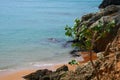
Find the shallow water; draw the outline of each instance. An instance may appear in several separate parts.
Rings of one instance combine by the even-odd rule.
[[[62,46],[66,40],[67,39],[64,34],[64,28],[66,24],[73,26],[72,25],[75,18],[79,18],[83,15],[91,12],[95,12],[99,9],[96,7],[100,4],[101,0],[0,0],[0,69],[8,69],[16,67],[23,67],[32,65],[47,64],[49,65],[54,63],[63,62],[71,59],[70,55],[68,54],[71,49],[70,47],[64,48],[66,47],[62,47]],[[49,41],[49,38],[55,38],[62,41],[54,42]]]

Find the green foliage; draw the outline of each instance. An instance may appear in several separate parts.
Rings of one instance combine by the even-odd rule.
[[[75,25],[73,27],[69,27],[68,24],[65,28],[66,31],[65,35],[69,37],[73,37],[71,38],[76,39],[80,41],[77,43],[73,43],[72,46],[76,46],[81,48],[84,49],[89,50],[93,48],[93,44],[98,40],[101,38],[105,37],[108,33],[110,33],[112,29],[115,25],[115,21],[112,21],[105,23],[101,21],[98,21],[98,24],[92,27],[87,28],[89,27],[87,26],[80,21],[82,20],[76,19],[75,21]]]
[[[80,63],[75,60],[72,60],[68,63],[71,65],[78,65]]]
[[[100,21],[99,21],[97,25],[90,29],[95,33],[95,31],[98,38],[100,38],[104,37],[108,34],[106,33],[110,33],[110,32],[115,25],[115,21],[114,20],[107,23],[104,23]],[[95,39],[99,40],[97,38]]]
[[[71,32],[73,32],[72,28],[68,27],[68,26],[67,24],[65,28],[66,32],[65,35],[69,36],[70,37],[74,36],[73,35],[73,33]]]
[[[67,25],[66,24],[65,31],[66,29],[65,35],[69,37],[73,37],[71,38],[75,39],[77,38],[77,32],[78,34],[77,29],[81,21],[78,19],[76,19],[75,22],[74,26],[72,28]]]
[[[66,26],[65,31],[66,29],[66,36],[73,37],[71,38],[76,39],[80,42],[78,42],[71,45],[76,46],[89,51],[90,53],[90,61],[92,65],[95,70],[97,75],[96,76],[98,80],[100,80],[99,77],[97,69],[94,64],[92,58],[92,52],[95,42],[101,38],[105,37],[106,35],[112,31],[112,29],[115,25],[115,21],[111,21],[106,23],[106,22],[99,21],[97,25],[88,27],[89,26],[87,26],[80,21],[81,20],[76,19],[75,22],[75,24],[73,28]],[[69,64],[74,65],[74,64],[78,64],[79,63],[75,60],[71,60],[73,61],[69,62]]]

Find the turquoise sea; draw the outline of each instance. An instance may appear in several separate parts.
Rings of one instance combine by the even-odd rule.
[[[71,27],[74,23],[73,22],[76,18],[80,18],[83,15],[91,12],[95,12],[98,11],[98,6],[101,2],[101,0],[0,0],[0,70],[16,68],[21,67],[34,66],[38,67],[47,65],[51,65],[55,63],[61,63],[73,59],[69,54],[69,53],[72,48],[70,47],[63,47],[64,44],[67,39],[64,34],[64,28],[66,24],[70,25]]]

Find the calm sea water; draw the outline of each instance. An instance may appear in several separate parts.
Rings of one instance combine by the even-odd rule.
[[[34,66],[39,66],[39,64],[47,64],[51,65],[52,63],[59,62],[63,62],[71,59],[70,55],[68,54],[71,49],[72,48],[66,48],[62,47],[66,39],[65,35],[64,34],[64,28],[66,24],[71,25],[72,25],[75,18],[79,18],[83,15],[91,12],[95,12],[99,9],[97,8],[101,1],[102,0],[0,0],[0,69],[8,69],[20,66],[22,67],[27,66],[33,65]],[[50,41],[49,38],[55,38],[59,40],[60,41],[53,42],[55,41]]]

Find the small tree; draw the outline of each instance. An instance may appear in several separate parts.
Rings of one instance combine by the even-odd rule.
[[[101,22],[103,21],[98,21],[98,24],[94,26],[89,27],[87,26],[85,25],[87,24],[82,24],[80,20],[78,19],[76,19],[75,22],[74,28],[73,26],[72,28],[68,26],[65,27],[66,32],[65,35],[73,38],[74,39],[78,39],[78,43],[74,43],[73,46],[76,46],[80,48],[81,49],[83,49],[89,51],[90,61],[92,65],[95,70],[97,79],[100,80],[99,77],[97,68],[96,68],[94,63],[92,59],[92,55],[95,42],[99,40],[99,39],[104,37],[109,33],[110,33],[112,29],[115,25],[115,21],[105,22],[107,23]]]

